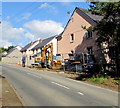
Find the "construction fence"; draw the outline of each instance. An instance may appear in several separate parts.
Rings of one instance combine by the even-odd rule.
[[[105,58],[105,56],[109,54],[106,54],[102,51],[101,50],[97,50],[91,53],[79,53],[71,54],[73,53],[69,54],[68,53],[64,54],[60,54],[57,56],[62,62],[62,66],[61,70],[70,72],[81,73],[83,72],[95,74],[115,74],[116,69],[114,61],[113,61],[109,63],[108,64]]]

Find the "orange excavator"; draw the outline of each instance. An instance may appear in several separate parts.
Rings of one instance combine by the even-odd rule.
[[[42,64],[41,65],[41,67],[45,67],[55,69],[60,69],[62,66],[62,62],[59,60],[55,60],[53,57],[53,44],[51,43],[45,46],[41,55],[43,56],[39,57],[35,57],[35,62]]]

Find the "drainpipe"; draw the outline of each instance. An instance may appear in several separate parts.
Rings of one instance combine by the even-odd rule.
[[[85,59],[84,61],[85,57],[84,59],[84,53],[82,53],[83,59],[83,64],[85,64]]]

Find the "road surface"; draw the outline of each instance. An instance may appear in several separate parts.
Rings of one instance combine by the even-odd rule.
[[[2,67],[2,74],[7,77],[7,78],[13,86],[14,86],[18,93],[23,99],[28,106],[118,106],[118,92],[113,91],[95,86],[91,85],[78,81],[73,80],[68,78],[64,78],[64,77],[44,71],[39,71],[32,69],[30,69],[8,64],[0,64],[0,67]]]

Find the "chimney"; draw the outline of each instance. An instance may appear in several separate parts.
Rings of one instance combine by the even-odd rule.
[[[40,39],[39,42],[40,43],[43,41]]]
[[[33,44],[33,40],[30,44],[32,45]]]

